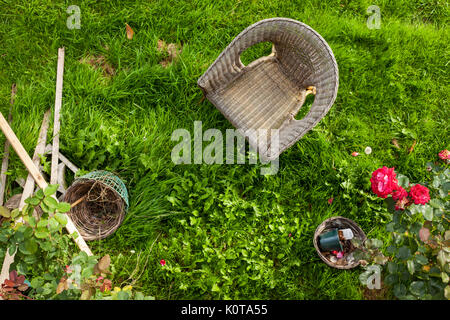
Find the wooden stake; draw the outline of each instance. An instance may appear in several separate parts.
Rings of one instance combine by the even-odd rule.
[[[40,131],[38,140],[33,157],[33,162],[36,167],[39,167],[40,161],[39,155],[44,153],[45,149],[47,134],[49,125],[51,110],[50,108],[44,115]],[[33,194],[35,183],[32,175],[29,173],[24,186],[19,206],[19,210],[21,210],[25,204],[25,200]]]
[[[57,191],[64,195],[66,191],[67,185],[66,187],[65,176],[65,168],[66,168],[65,164],[61,162],[58,166],[58,184],[59,186]]]
[[[52,150],[51,167],[50,184],[58,184],[58,166],[59,144],[60,122],[60,114],[62,98],[63,81],[64,61],[64,48],[59,48],[58,51],[57,74],[56,84],[55,103],[54,118],[53,137]]]
[[[45,189],[48,185],[42,175],[34,164],[32,160],[8,124],[2,113],[0,111],[0,126],[7,139],[9,140],[11,145],[18,155],[35,181],[41,189]],[[70,235],[77,232],[78,236],[75,241],[79,248],[90,256],[92,255],[92,253],[84,240],[76,228],[72,221],[68,215],[66,215],[68,221],[66,225],[66,228]]]
[[[1,167],[0,180],[0,206],[2,206],[4,202],[4,195],[6,184],[6,171],[8,170],[9,154],[10,145],[8,140],[5,141],[4,150],[4,156]],[[14,103],[16,92],[16,85],[12,83],[11,94],[10,106],[9,110],[8,121],[10,124],[12,121],[12,107]]]

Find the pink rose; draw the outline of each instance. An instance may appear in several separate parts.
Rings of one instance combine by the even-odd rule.
[[[450,151],[445,149],[446,150],[443,150],[438,154],[440,159],[445,160],[450,160]]]
[[[415,204],[426,204],[430,199],[429,193],[429,189],[419,184],[415,184],[417,185],[412,186],[410,190],[409,195],[411,197]]]
[[[380,197],[385,198],[395,190],[399,188],[397,178],[396,180],[396,175],[393,168],[388,168],[384,166],[376,170],[372,173],[371,182],[372,191]]]

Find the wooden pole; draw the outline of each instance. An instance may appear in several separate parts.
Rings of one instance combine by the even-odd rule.
[[[9,153],[10,145],[8,140],[5,140],[4,151],[4,157],[2,161],[0,177],[0,206],[2,206],[4,202],[4,195],[6,184],[6,172],[8,168],[9,158]],[[12,84],[10,106],[8,118],[8,122],[11,123],[12,119],[12,107],[14,103],[16,92],[16,84]]]
[[[38,169],[34,164],[32,160],[8,124],[2,113],[0,111],[0,126],[7,139],[9,140],[11,145],[18,155],[37,184],[41,189],[45,189],[48,185],[44,178]],[[92,256],[92,253],[83,238],[78,231],[73,222],[68,215],[66,215],[67,219],[66,229],[70,235],[71,234],[75,233],[79,236],[74,240],[80,249],[88,254],[88,256]]]
[[[64,47],[58,49],[57,75],[56,83],[55,104],[54,116],[53,139],[52,148],[51,167],[50,184],[58,184],[58,166],[59,144],[60,122],[60,116],[62,97],[63,80],[64,62],[64,52],[65,54]]]
[[[33,162],[36,167],[39,167],[40,161],[39,155],[44,153],[45,149],[47,134],[49,125],[51,110],[50,108],[44,115],[40,131],[38,140],[33,157]],[[19,205],[19,210],[21,210],[25,204],[25,200],[33,194],[35,183],[33,178],[31,174],[28,174],[25,184],[23,188],[22,196]]]

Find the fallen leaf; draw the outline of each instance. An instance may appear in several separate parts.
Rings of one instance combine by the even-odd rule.
[[[409,154],[410,153],[413,151],[416,144],[416,140],[415,139],[412,145],[409,150]]]
[[[126,23],[126,29],[127,37],[129,40],[133,40],[132,39],[134,35],[134,32],[132,28]]]
[[[64,282],[60,282],[57,287],[56,292],[58,294],[62,293],[65,289],[65,280]]]
[[[108,254],[103,257],[99,261],[94,268],[94,272],[98,270],[99,271],[101,271],[98,273],[108,273],[108,269],[110,265],[111,260],[109,254]],[[95,268],[96,267],[98,268]]]

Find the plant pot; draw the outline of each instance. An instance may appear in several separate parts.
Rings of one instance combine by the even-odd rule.
[[[363,243],[367,238],[363,230],[355,222],[350,219],[341,216],[337,216],[328,219],[324,221],[317,227],[314,235],[313,242],[315,248],[321,260],[331,267],[341,269],[349,269],[357,267],[359,265],[359,261],[354,260],[352,263],[346,263],[342,265],[337,264],[331,261],[322,253],[323,251],[319,244],[319,237],[326,234],[334,229],[336,230],[336,235],[338,230],[347,228],[351,229],[355,238],[360,239]],[[332,238],[330,233],[330,243]],[[328,239],[328,236],[324,237]]]
[[[322,251],[332,251],[334,250],[339,251],[343,251],[343,248],[339,238],[338,229],[333,229],[320,235],[319,236],[319,246]]]

